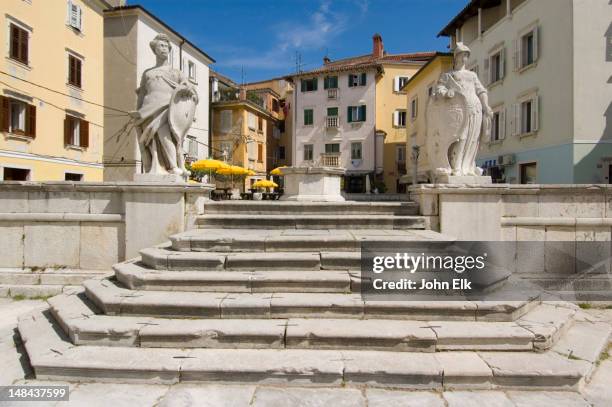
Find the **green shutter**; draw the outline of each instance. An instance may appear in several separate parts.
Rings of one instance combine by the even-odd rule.
[[[338,116],[338,108],[336,107],[329,107],[331,108],[327,108],[327,116]]]
[[[305,92],[305,81],[303,79],[300,81],[301,85],[301,92]]]
[[[360,85],[365,86],[366,84],[366,73],[362,73],[361,76]]]
[[[347,122],[350,123],[352,122],[351,107],[352,106],[348,106],[347,111]]]
[[[353,87],[352,79],[353,75],[351,74],[349,74],[348,77],[348,85],[349,87]]]
[[[317,91],[318,87],[318,78],[314,78],[313,80],[314,82],[314,86],[313,90],[316,91]]]
[[[333,86],[331,86],[335,89],[339,88],[338,87],[338,76],[336,76],[332,77],[333,81],[332,80]]]
[[[359,117],[360,121],[366,121],[366,107],[364,104],[362,107],[361,105],[359,109],[360,111]]]

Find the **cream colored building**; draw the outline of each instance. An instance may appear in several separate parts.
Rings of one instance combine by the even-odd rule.
[[[430,181],[429,171],[430,171],[426,148],[426,115],[427,107],[431,93],[441,74],[452,69],[453,65],[453,58],[451,53],[436,53],[434,57],[406,82],[402,89],[404,93],[404,105],[407,112],[406,125],[404,134],[406,145],[405,175],[401,177],[401,184],[413,183],[415,170],[417,174],[417,182],[425,183]],[[418,155],[414,154],[418,150]]]
[[[521,183],[612,183],[612,31],[610,27],[612,11],[609,0],[514,0],[478,1],[472,0],[439,34],[450,37],[451,48],[460,40],[473,50],[469,67],[478,73],[481,80],[488,88],[490,104],[495,113],[492,138],[482,143],[478,161],[498,182]]]
[[[3,57],[0,63],[0,180],[56,180],[101,181],[103,177],[103,131],[104,121],[103,16],[103,10],[111,6],[105,0],[2,0],[0,43],[3,47]]]

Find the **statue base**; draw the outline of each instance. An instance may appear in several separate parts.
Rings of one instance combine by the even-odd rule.
[[[163,184],[185,184],[186,182],[182,175],[174,174],[160,174],[144,173],[134,174],[134,182],[140,183]]]
[[[463,176],[443,175],[439,175],[435,177],[435,184],[462,184],[485,185],[492,184],[492,178],[489,176]]]
[[[343,202],[345,200],[341,193],[341,180],[345,173],[344,168],[320,167],[285,167],[280,169],[284,178],[284,193],[279,200],[286,201],[302,201],[325,202]]]

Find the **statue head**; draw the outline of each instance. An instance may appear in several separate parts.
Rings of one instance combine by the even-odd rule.
[[[159,57],[167,58],[171,49],[171,45],[169,37],[166,34],[160,33],[149,43],[150,46],[155,55]]]
[[[454,56],[455,66],[457,66],[461,64],[466,64],[471,54],[471,52],[470,48],[463,43],[462,42],[458,42],[454,50]]]

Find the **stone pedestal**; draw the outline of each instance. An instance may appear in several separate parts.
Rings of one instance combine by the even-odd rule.
[[[185,178],[181,175],[173,174],[158,174],[144,173],[134,174],[134,182],[138,183],[165,184],[185,184],[186,182]]]
[[[457,176],[449,175],[443,174],[445,175],[439,175],[435,177],[435,184],[460,184],[481,185],[485,185],[492,184],[492,178],[489,176]]]
[[[341,193],[341,179],[345,173],[345,169],[341,168],[321,167],[285,167],[280,169],[284,178],[284,194],[280,199],[286,201],[305,201],[328,202],[340,202],[345,200]]]

